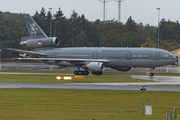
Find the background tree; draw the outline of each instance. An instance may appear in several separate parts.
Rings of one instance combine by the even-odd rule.
[[[84,14],[80,16],[74,9],[70,18],[66,18],[63,13],[63,11],[59,8],[54,14],[49,11],[47,11],[42,7],[39,13],[37,10],[33,16],[33,17],[36,22],[49,37],[50,25],[50,21],[52,18],[52,36],[58,37],[60,41],[60,45],[58,47],[72,47],[73,32],[74,30],[75,47],[82,47],[84,46],[89,47],[121,47],[121,37],[122,39],[123,47],[150,47],[157,48],[157,32],[158,28],[155,26],[150,26],[149,24],[145,25],[142,23],[136,23],[130,15],[125,24],[119,22],[114,20],[101,21],[98,19],[94,21],[90,21],[86,18]],[[29,15],[25,14],[19,13],[21,14],[6,12],[0,12],[0,49],[9,48],[14,48],[28,50],[32,49],[25,46],[21,46],[19,45],[21,37],[28,36],[28,32],[24,23],[23,17]],[[169,20],[161,19],[160,24],[160,48],[171,51],[177,48],[177,38],[179,34],[180,29],[179,28],[180,26],[178,21],[174,22]],[[18,53],[3,50],[2,55],[3,59],[8,58],[17,57]],[[162,47],[161,45],[162,40]]]

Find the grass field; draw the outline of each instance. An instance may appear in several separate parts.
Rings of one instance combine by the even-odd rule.
[[[118,120],[120,115],[116,112],[121,111],[121,120],[166,120],[166,113],[173,113],[174,107],[178,107],[178,114],[180,113],[180,92],[154,92],[144,91],[144,97],[145,105],[149,105],[153,106],[153,115],[150,116],[142,115],[142,91],[128,91],[106,90],[86,90],[64,89],[36,89],[22,88],[10,89],[0,88],[0,120],[8,120],[12,119],[17,120],[33,120],[31,119],[42,120],[46,119],[49,120],[58,120],[56,119],[65,120],[92,120],[92,116],[94,116],[95,120]],[[8,82],[31,83],[83,83],[92,83],[97,82],[101,83],[106,82],[143,82],[144,80],[133,79],[114,76],[85,76],[85,80],[75,80],[73,75],[73,81],[60,81],[56,80],[56,75],[8,75],[0,74],[0,82]],[[30,71],[33,73],[45,73],[50,71]],[[28,71],[7,71],[10,72],[30,72]],[[131,74],[135,75],[135,73],[124,73],[124,75]],[[70,71],[65,72],[60,74],[69,74]],[[158,75],[168,75],[166,74],[162,73]],[[175,76],[179,74],[168,74]],[[52,71],[52,73],[57,73],[57,71]],[[143,73],[137,73],[136,74],[141,75]],[[177,120],[180,120],[178,115]],[[117,74],[113,72],[112,74]]]
[[[56,119],[65,120],[91,120],[93,115],[96,120],[118,120],[118,111],[122,112],[120,113],[121,120],[166,120],[166,113],[173,113],[174,106],[178,108],[178,115],[179,113],[180,103],[179,101],[180,97],[180,93],[176,92],[149,92],[145,91],[144,95],[145,105],[153,105],[153,115],[150,116],[142,115],[142,91],[125,91],[103,90],[80,90],[58,89],[0,89],[0,110],[1,114],[0,115],[0,119],[4,120],[17,119],[17,120],[22,119],[30,120],[34,119],[41,120],[47,119],[48,120],[58,120]],[[179,119],[179,115],[177,119]]]

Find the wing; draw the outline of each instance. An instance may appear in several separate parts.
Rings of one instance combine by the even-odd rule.
[[[16,52],[28,54],[33,55],[42,56],[46,56],[46,54],[42,53],[29,51],[23,50],[18,49],[6,48],[6,50],[15,51]]]
[[[28,60],[43,61],[55,61],[59,62],[64,61],[72,63],[75,62],[99,62],[108,63],[109,61],[108,60],[100,59],[73,59],[59,58],[13,58],[16,60]]]

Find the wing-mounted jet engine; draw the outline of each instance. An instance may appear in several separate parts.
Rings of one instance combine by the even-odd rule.
[[[88,70],[92,71],[92,73],[93,75],[102,75],[105,68],[104,64],[100,62],[90,62],[90,63],[84,66],[81,67],[86,70],[85,71],[88,69]],[[75,74],[79,74],[78,71],[75,71]],[[85,74],[88,74],[85,72]],[[82,72],[82,71],[81,71]],[[82,74],[82,73],[81,74]]]

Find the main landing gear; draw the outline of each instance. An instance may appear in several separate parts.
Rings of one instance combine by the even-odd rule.
[[[89,75],[89,71],[74,71],[74,75]],[[102,75],[104,73],[102,72],[96,72],[92,71],[92,75]]]
[[[154,76],[154,74],[153,71],[152,73],[153,69],[156,69],[154,68],[150,68],[150,74],[148,75],[153,76]]]
[[[77,67],[78,70],[76,71],[74,71],[74,75],[89,75],[89,72],[86,68],[85,71],[81,71],[80,68],[80,66]],[[92,71],[92,75],[102,75],[103,74],[102,70],[101,72],[96,72]]]
[[[89,75],[89,70],[88,72],[86,68],[85,71],[82,71],[80,70],[81,66],[79,66],[77,67],[78,71],[74,71],[74,75]]]

